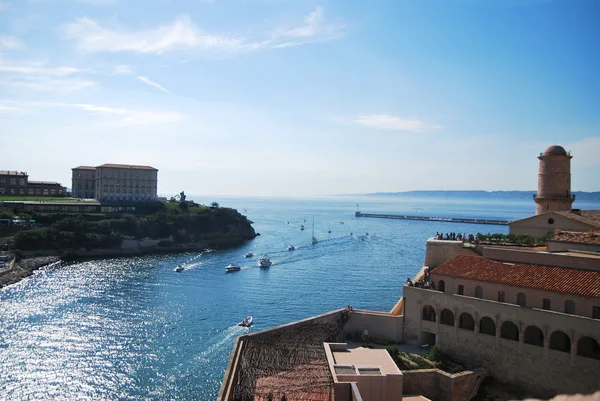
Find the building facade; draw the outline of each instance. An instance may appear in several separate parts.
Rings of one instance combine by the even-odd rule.
[[[19,196],[62,197],[67,195],[67,190],[60,183],[48,181],[30,181],[27,172],[9,171],[0,171],[0,196]]]
[[[157,200],[157,179],[158,169],[150,166],[136,165],[112,164],[104,164],[95,168],[95,198],[100,201],[120,201],[143,202],[152,202]]]
[[[72,169],[72,197],[76,198],[93,199],[95,198],[95,193],[96,185],[95,180],[96,168],[91,166],[80,166]]]
[[[47,181],[29,181],[27,187],[26,194],[29,196],[40,196],[61,197],[66,196],[67,192],[66,188],[59,183],[55,182]]]
[[[25,196],[27,188],[28,180],[28,175],[26,172],[12,171],[0,171],[0,196]]]

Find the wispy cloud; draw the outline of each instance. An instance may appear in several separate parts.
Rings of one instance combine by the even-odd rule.
[[[169,91],[159,84],[150,80],[150,79],[144,76],[138,76],[137,78],[141,81],[160,90],[164,92],[169,93]]]
[[[367,115],[359,116],[354,122],[358,124],[369,128],[401,131],[422,132],[442,128],[438,125],[432,125],[426,124],[418,120],[414,120],[406,119],[391,115],[382,114],[378,115]]]
[[[203,50],[231,50],[242,45],[242,40],[222,35],[201,34],[188,17],[181,17],[167,25],[162,25],[157,28],[139,31],[130,31],[105,28],[90,18],[80,18],[65,27],[65,33],[68,38],[77,42],[77,49],[86,52],[120,52],[129,51],[139,53],[149,53],[160,54],[170,51],[197,48]]]
[[[260,49],[289,47],[309,43],[337,39],[344,35],[345,26],[329,23],[325,20],[323,8],[318,7],[315,11],[306,16],[302,25],[289,28],[280,28],[273,30],[266,36],[254,35],[250,34],[243,36],[232,34],[219,34],[202,32],[188,17],[177,17],[173,22],[149,29],[134,31],[123,29],[106,27],[90,18],[80,18],[71,23],[64,26],[65,37],[75,42],[78,49],[84,52],[128,52],[158,54],[174,51],[181,51],[193,49],[208,53],[239,53],[255,51]]]
[[[39,105],[51,107],[65,107],[79,109],[88,112],[106,116],[111,121],[121,125],[150,125],[166,123],[172,123],[181,121],[185,119],[184,115],[180,113],[172,111],[154,110],[135,110],[120,108],[101,106],[91,104],[77,103],[40,103]]]
[[[0,72],[6,73],[7,79],[0,80],[0,85],[25,88],[36,91],[49,91],[61,93],[68,93],[82,90],[90,87],[96,85],[95,81],[89,79],[75,78],[70,76],[85,71],[78,68],[66,66],[48,67],[43,62],[25,63],[8,63],[0,59]]]
[[[0,49],[4,48],[5,49],[19,49],[24,47],[23,43],[20,39],[15,36],[11,35],[0,35]],[[2,9],[2,5],[0,2],[0,10]]]
[[[289,29],[280,28],[272,32],[272,36],[271,47],[276,48],[280,48],[296,46],[312,42],[321,41],[325,41],[342,38],[344,34],[345,25],[333,24],[326,22],[324,14],[324,9],[318,6],[315,11],[309,14],[304,20],[305,24],[301,26]]]
[[[118,65],[114,67],[113,68],[112,74],[115,75],[133,75],[135,72],[133,67],[129,65]]]
[[[35,91],[46,92],[60,93],[64,94],[83,90],[95,86],[97,82],[90,80],[73,78],[59,79],[47,77],[23,77],[25,78],[0,81],[0,85],[24,88]]]
[[[0,112],[5,112],[18,111],[22,111],[22,109],[20,108],[10,106],[0,105]]]

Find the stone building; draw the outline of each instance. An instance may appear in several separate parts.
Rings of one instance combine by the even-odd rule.
[[[40,196],[59,197],[66,196],[67,193],[66,188],[59,183],[51,181],[30,181],[27,172],[9,171],[0,171],[0,196]]]
[[[151,202],[157,200],[157,179],[158,169],[150,166],[117,164],[104,164],[95,168],[95,198],[100,201],[122,201]]]
[[[88,166],[80,166],[72,169],[72,197],[77,198],[81,198],[94,199],[96,194],[95,189],[96,188],[95,179],[96,167]]]
[[[66,188],[59,183],[51,181],[29,181],[27,187],[26,195],[31,196],[40,196],[61,197],[66,196],[67,191]]]
[[[4,171],[0,170],[0,196],[13,196],[26,195],[26,191],[28,180],[28,175],[26,172],[12,171]]]

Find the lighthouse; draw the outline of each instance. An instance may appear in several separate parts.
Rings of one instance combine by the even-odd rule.
[[[533,197],[536,204],[536,215],[552,211],[571,211],[571,205],[575,199],[571,194],[571,185],[570,162],[572,157],[562,146],[554,145],[547,148],[538,158],[540,160],[539,164],[538,185],[537,194]]]

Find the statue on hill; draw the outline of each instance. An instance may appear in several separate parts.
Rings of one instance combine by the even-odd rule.
[[[181,191],[179,195],[179,196],[181,202],[185,202],[186,198],[186,196],[184,192],[185,191]]]

